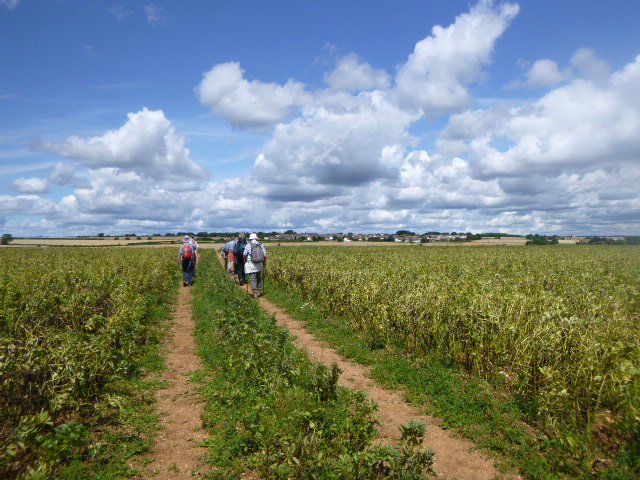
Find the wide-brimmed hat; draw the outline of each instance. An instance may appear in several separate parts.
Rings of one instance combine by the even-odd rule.
[[[249,237],[250,240],[255,240],[253,239],[257,240],[258,238],[257,234],[255,233],[251,233]]]
[[[185,235],[183,241],[185,242],[189,242],[191,239],[189,235]]]
[[[239,236],[239,238],[243,239],[246,238],[244,233],[240,233]]]

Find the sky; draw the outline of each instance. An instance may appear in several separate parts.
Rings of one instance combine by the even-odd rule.
[[[184,232],[259,231],[334,233],[456,232],[561,235],[640,235],[640,2],[636,0],[401,0],[220,0],[216,1],[0,0],[0,232],[15,236],[144,235]]]

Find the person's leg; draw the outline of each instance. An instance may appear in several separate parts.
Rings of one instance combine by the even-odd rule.
[[[246,278],[244,270],[244,263],[243,259],[238,259],[238,276],[239,282],[241,286],[246,282]]]
[[[189,259],[184,259],[183,257],[182,261],[183,281],[183,286],[187,286],[188,284],[188,277],[190,261]]]
[[[252,294],[253,298],[258,298],[257,275],[260,272],[253,272],[251,273],[250,274],[250,281],[252,289]]]

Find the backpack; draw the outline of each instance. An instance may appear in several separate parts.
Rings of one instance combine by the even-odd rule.
[[[264,262],[264,253],[261,245],[259,244],[252,244],[251,247],[251,259],[253,263],[260,263]]]
[[[193,247],[189,244],[185,244],[183,247],[183,251],[182,258],[192,258],[193,252]]]
[[[243,255],[244,250],[246,246],[246,241],[241,243],[240,242],[236,242],[236,244],[234,250],[236,257],[242,257]]]

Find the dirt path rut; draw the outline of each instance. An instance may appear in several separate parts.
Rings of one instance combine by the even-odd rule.
[[[192,315],[191,296],[191,289],[181,287],[168,340],[167,368],[160,379],[167,381],[167,387],[157,392],[156,398],[158,410],[161,414],[162,430],[153,449],[142,462],[147,465],[143,467],[145,480],[192,480],[203,477],[207,470],[202,459],[208,450],[197,445],[208,437],[202,426],[201,416],[203,409],[201,397],[197,393],[197,385],[189,382],[188,374],[201,368],[201,363],[197,353],[197,347],[194,335],[195,323]]]

